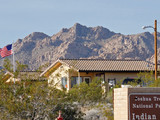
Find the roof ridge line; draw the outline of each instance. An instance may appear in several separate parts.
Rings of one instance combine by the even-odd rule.
[[[99,61],[97,60],[108,61],[143,61],[148,62],[144,60],[133,60],[119,59],[58,59],[61,60],[88,60],[97,61],[95,60]]]

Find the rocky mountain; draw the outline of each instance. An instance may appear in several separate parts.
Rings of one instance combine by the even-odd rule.
[[[153,58],[154,52],[154,37],[152,33],[146,32],[138,34],[130,35],[124,35],[119,33],[115,33],[106,28],[100,26],[96,27],[87,27],[77,23],[72,27],[70,28],[64,28],[59,32],[58,33],[53,35],[54,36],[49,36],[43,33],[39,32],[34,32],[27,36],[23,39],[18,39],[14,45],[15,55],[15,59],[25,64],[28,64],[30,69],[33,70],[37,69],[40,66],[46,63],[52,63],[56,60],[60,58],[77,59],[77,58],[102,59],[131,59],[146,60],[153,61],[154,57]],[[158,44],[160,41],[160,34],[158,34]],[[160,54],[160,49],[158,45],[158,54]],[[1,63],[2,65],[2,61],[1,59]]]

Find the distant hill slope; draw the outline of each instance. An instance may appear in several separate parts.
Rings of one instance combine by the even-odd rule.
[[[52,63],[53,62],[59,58],[70,58],[74,59],[81,58],[107,59],[131,59],[146,60],[153,61],[154,49],[154,37],[152,33],[146,32],[138,34],[130,35],[124,35],[119,33],[115,33],[111,31],[106,28],[100,26],[96,27],[87,27],[77,23],[69,29],[65,28],[64,28],[59,32],[53,36],[49,36],[43,33],[39,32],[34,32],[23,39],[18,39],[14,45],[15,51],[15,59],[25,64],[28,64],[30,69],[33,70],[37,69],[39,66],[44,64],[48,62]],[[159,42],[160,34],[158,34],[158,44],[160,41]],[[158,53],[160,53],[160,49],[158,45]],[[2,58],[1,60],[1,65],[2,63]]]

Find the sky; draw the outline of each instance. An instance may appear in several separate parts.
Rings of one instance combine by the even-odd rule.
[[[72,27],[75,23],[79,23],[88,27],[102,26],[109,29],[111,31],[127,35],[130,34],[135,34],[144,32],[148,31],[150,32],[154,32],[154,30],[149,28],[145,30],[142,29],[142,26],[149,25],[154,26],[154,20],[158,20],[157,27],[157,31],[160,27],[160,0],[0,0],[0,48],[17,41],[17,39],[22,39],[33,32],[42,32],[50,36],[57,33],[63,28],[68,28]]]

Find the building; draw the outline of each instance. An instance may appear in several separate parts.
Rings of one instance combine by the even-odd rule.
[[[59,59],[46,69],[40,76],[44,76],[48,78],[48,81],[49,85],[54,86],[59,89],[65,88],[68,90],[70,90],[74,85],[79,84],[82,82],[86,82],[88,84],[94,79],[101,79],[102,81],[102,83],[106,83],[106,85],[109,86],[110,83],[114,84],[113,85],[117,83],[117,82],[126,78],[136,78],[138,73],[147,71],[154,71],[154,67],[153,64],[151,64],[145,61],[135,60],[113,60],[95,59]],[[108,90],[109,88],[108,86],[107,89]]]
[[[4,76],[3,74],[2,80],[6,81],[7,83],[12,82],[28,81],[46,81],[47,79],[43,77],[40,77],[41,72],[35,71],[23,71],[19,72],[17,76],[14,77],[14,74],[8,71],[4,71]]]

